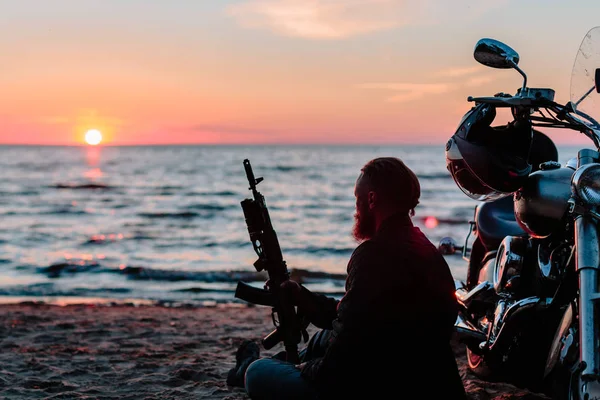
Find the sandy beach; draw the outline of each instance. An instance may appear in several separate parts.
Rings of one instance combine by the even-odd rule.
[[[8,399],[222,399],[230,400],[248,399],[242,389],[228,387],[225,382],[227,372],[235,363],[234,354],[239,344],[246,338],[259,340],[272,330],[269,308],[260,307],[236,306],[221,306],[197,308],[176,308],[153,306],[115,305],[75,305],[61,306],[33,303],[0,305],[0,397]],[[456,343],[455,348],[463,379],[470,398],[479,400],[538,399],[546,398],[505,384],[482,382],[467,372],[462,345]],[[268,351],[263,351],[261,355],[268,356],[278,351],[279,347]]]

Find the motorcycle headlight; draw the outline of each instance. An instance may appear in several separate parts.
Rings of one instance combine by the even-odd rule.
[[[596,206],[600,205],[600,164],[595,163],[585,165],[576,171],[573,177],[573,186],[578,197],[587,204]]]

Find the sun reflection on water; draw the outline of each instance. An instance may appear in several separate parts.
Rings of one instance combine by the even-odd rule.
[[[101,148],[97,147],[85,147],[86,155],[86,163],[89,169],[84,172],[84,177],[92,181],[95,181],[103,177],[103,172],[100,167]]]

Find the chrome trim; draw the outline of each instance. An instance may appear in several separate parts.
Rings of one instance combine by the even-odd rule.
[[[483,295],[492,292],[495,296],[495,292],[492,284],[488,281],[484,281],[479,284],[470,291],[467,291],[463,289],[457,289],[456,294],[457,301],[461,304],[465,306],[474,299],[476,299]]]
[[[444,255],[451,255],[455,254],[457,250],[463,250],[452,237],[443,237],[440,241],[438,245],[438,251]]]
[[[598,368],[599,364],[596,342],[598,335],[598,328],[595,322],[595,298],[598,294],[598,271],[600,259],[599,237],[595,221],[591,217],[579,216],[575,220],[576,271],[579,275],[579,325],[580,347],[580,361],[584,367],[581,374],[582,380],[586,380],[599,374]]]
[[[504,325],[505,319],[507,315],[507,300],[500,300],[497,304],[494,314],[494,318],[488,339],[488,342],[490,345],[494,343],[498,336],[501,330]]]
[[[581,181],[588,171],[595,169],[600,169],[600,164],[596,163],[590,163],[583,166],[577,169],[572,178],[572,186],[577,194],[577,195],[581,200],[585,201],[580,193],[580,188],[582,183]]]
[[[518,253],[519,249],[519,241],[523,241],[524,239],[520,237],[508,236],[503,239],[499,247],[497,255],[494,263],[493,282],[494,289],[499,293],[503,291],[511,277],[520,275],[523,267],[524,259],[524,255]]]
[[[458,314],[455,324],[455,329],[460,339],[473,339],[479,342],[484,342],[486,339],[486,334],[480,330],[467,320],[460,314]]]
[[[577,157],[572,157],[574,158],[569,159],[566,164],[565,166],[574,170],[578,169],[577,168]]]
[[[488,67],[505,69],[510,68],[516,68],[520,58],[517,52],[509,46],[502,42],[491,38],[481,38],[476,44],[473,55],[476,61]]]
[[[504,341],[503,337],[507,337],[506,341],[511,339],[510,335],[503,335],[503,332],[509,328],[505,328],[511,325],[511,319],[514,314],[524,309],[532,307],[541,304],[547,305],[550,303],[550,299],[541,299],[538,297],[528,297],[515,302],[509,305],[505,310],[500,317],[496,315],[494,323],[498,320],[501,325],[500,327],[493,326],[491,332],[496,332],[493,339],[495,340],[489,342],[489,349],[490,351],[500,343]]]
[[[475,230],[476,222],[474,221],[469,221],[470,226],[469,231],[465,239],[464,246],[463,244],[462,251],[462,257],[464,261],[470,262],[469,247],[468,248],[469,239],[471,235]]]

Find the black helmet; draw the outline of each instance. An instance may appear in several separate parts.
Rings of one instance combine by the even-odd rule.
[[[550,137],[540,131],[533,129],[532,143],[529,155],[529,162],[532,166],[532,173],[540,169],[540,164],[550,161],[558,162],[559,158],[558,149]]]
[[[479,104],[466,113],[462,119],[456,132],[446,144],[446,157],[447,167],[456,183],[463,192],[473,199],[483,201],[490,201],[505,197],[518,190],[532,171],[532,167],[528,160],[532,139],[532,127],[530,122],[524,121],[514,121],[504,126],[496,127],[490,126],[496,115],[495,108],[487,104]]]

